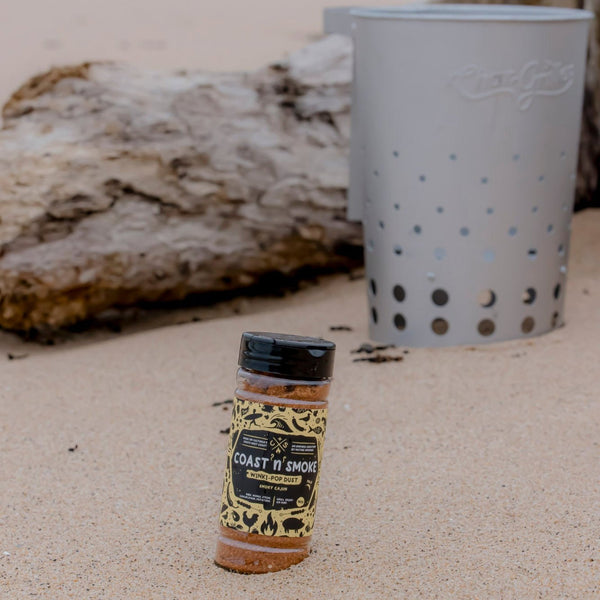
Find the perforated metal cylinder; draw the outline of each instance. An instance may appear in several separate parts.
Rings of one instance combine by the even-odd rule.
[[[381,342],[413,346],[439,346],[497,341],[542,334],[562,324],[571,216],[576,173],[588,29],[591,12],[564,9],[502,6],[433,5],[392,10],[354,9],[355,70],[352,133],[352,189],[363,211],[371,338]]]
[[[323,10],[323,32],[326,34],[334,34],[350,36],[352,35],[351,24],[352,26],[352,18],[350,12],[355,7],[347,6],[340,7],[328,7]]]

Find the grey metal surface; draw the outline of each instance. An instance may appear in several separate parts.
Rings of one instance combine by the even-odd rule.
[[[352,24],[351,10],[356,7],[347,6],[343,7],[328,7],[323,10],[323,32],[326,34],[335,34],[351,36],[352,32],[351,28]]]
[[[577,161],[589,12],[523,7],[474,7],[476,19],[463,4],[457,12],[445,5],[443,18],[426,16],[428,7],[419,8],[417,17],[405,8],[391,12],[355,11],[355,78],[354,83],[352,180],[363,211],[371,338],[382,342],[413,346],[437,346],[484,343],[545,333],[562,323],[570,227]]]

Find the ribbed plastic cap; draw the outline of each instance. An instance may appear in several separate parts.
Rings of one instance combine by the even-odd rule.
[[[323,339],[284,334],[263,332],[244,332],[242,336],[239,357],[239,366],[256,371],[298,379],[322,380],[332,377],[335,349],[335,343]]]

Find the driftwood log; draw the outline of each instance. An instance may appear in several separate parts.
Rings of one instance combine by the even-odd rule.
[[[4,126],[0,134],[0,326],[14,331],[59,327],[96,315],[108,307],[180,299],[195,293],[231,290],[259,284],[270,273],[292,274],[303,268],[347,269],[361,262],[361,227],[345,220],[351,67],[351,41],[333,35],[291,56],[288,60],[250,74],[158,73],[117,64],[86,64],[53,70],[26,83],[9,101],[3,110]]]

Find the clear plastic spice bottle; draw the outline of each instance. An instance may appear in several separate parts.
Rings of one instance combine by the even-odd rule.
[[[222,567],[245,573],[263,573],[281,570],[301,561],[308,555],[314,520],[327,415],[327,401],[333,367],[335,344],[326,340],[282,334],[246,332],[242,336],[225,475],[215,562]]]

